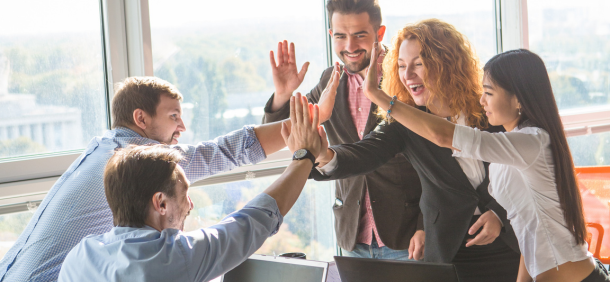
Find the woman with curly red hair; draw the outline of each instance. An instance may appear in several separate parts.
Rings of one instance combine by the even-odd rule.
[[[489,181],[487,173],[488,165],[480,161],[466,158],[453,158],[451,149],[439,147],[396,122],[391,122],[391,109],[385,122],[359,142],[332,147],[317,159],[322,165],[319,175],[314,171],[315,180],[338,179],[371,172],[399,153],[407,157],[419,175],[422,186],[420,206],[423,216],[425,236],[424,261],[454,263],[461,281],[516,281],[518,272],[520,255],[516,237],[506,216],[506,211],[490,196],[487,188]],[[436,19],[430,19],[405,26],[393,40],[393,48],[384,59],[384,77],[382,89],[396,97],[387,103],[395,104],[399,101],[411,105],[457,124],[487,129],[487,120],[478,101],[482,91],[481,81],[482,73],[476,54],[467,39],[451,25]]]

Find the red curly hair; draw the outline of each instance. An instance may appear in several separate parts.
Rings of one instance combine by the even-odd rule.
[[[383,61],[384,78],[382,84],[382,89],[391,95],[396,95],[399,101],[415,106],[409,91],[401,81],[399,76],[398,59],[400,46],[404,40],[416,39],[420,44],[421,48],[420,56],[425,69],[423,80],[424,85],[430,92],[428,104],[436,98],[440,99],[441,103],[448,103],[453,123],[462,112],[466,117],[467,124],[472,127],[487,128],[488,124],[479,101],[482,91],[482,77],[483,73],[477,55],[467,38],[452,25],[436,19],[427,19],[416,23],[407,25],[393,38],[392,47]]]

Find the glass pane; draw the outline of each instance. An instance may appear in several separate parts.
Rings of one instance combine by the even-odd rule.
[[[390,46],[392,39],[397,33],[401,29],[407,24],[430,18],[436,18],[456,26],[457,30],[464,34],[474,46],[480,59],[483,64],[497,53],[496,42],[496,35],[494,1],[484,0],[475,0],[453,1],[441,0],[419,1],[410,1],[407,3],[403,0],[378,0],[382,11],[383,23],[387,27],[383,43]]]
[[[105,97],[99,2],[95,1],[65,0],[61,1],[26,0],[22,1],[7,1],[0,5],[0,26],[7,27],[0,29],[0,158],[84,148],[86,144],[93,136],[100,135],[106,128],[107,119]]]
[[[605,0],[559,1],[528,1],[528,20],[530,49],[540,55],[545,62],[551,81],[558,106],[563,114],[583,112],[595,108],[608,108],[610,89],[610,27],[610,17],[606,14],[610,9],[610,1]]]
[[[304,252],[308,259],[328,261],[332,261],[335,254],[335,240],[331,207],[332,207],[331,195],[334,195],[334,182],[324,182],[308,181],[296,203],[285,217],[279,232],[268,239],[256,253],[268,255],[279,254],[287,252]],[[185,222],[185,232],[216,224],[228,214],[243,207],[248,201],[263,191],[276,180],[279,176],[259,178],[250,181],[245,181],[215,185],[195,187],[190,187],[189,194],[194,204],[194,208]]]
[[[297,91],[308,93],[318,82],[320,73],[327,67],[325,43],[324,13],[322,1],[300,1],[297,8],[292,1],[274,0],[253,1],[247,0],[214,1],[180,0],[161,0],[149,2],[152,39],[153,65],[155,75],[175,84],[184,96],[183,115],[187,130],[180,140],[181,144],[201,140],[207,140],[239,128],[246,124],[259,124],[262,118],[263,107],[274,91],[268,51],[276,50],[278,41],[285,39],[296,43],[296,60],[300,67],[306,60],[311,63],[304,81]]]
[[[4,256],[14,244],[17,240],[19,236],[23,231],[26,227],[30,220],[33,215],[33,212],[27,211],[25,212],[14,213],[12,214],[0,215],[0,258],[4,257]]]

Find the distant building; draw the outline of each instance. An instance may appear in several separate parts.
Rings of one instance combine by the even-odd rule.
[[[0,53],[0,141],[15,139],[21,137],[26,137],[46,147],[47,151],[56,151],[74,149],[83,147],[83,137],[81,123],[81,110],[77,108],[61,106],[47,105],[36,105],[36,96],[32,94],[12,93],[8,92],[10,68],[10,63],[7,57]]]

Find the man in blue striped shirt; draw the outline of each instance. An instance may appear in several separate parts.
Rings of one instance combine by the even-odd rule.
[[[183,233],[184,221],[194,205],[188,195],[189,183],[180,164],[181,154],[163,145],[141,146],[120,150],[109,160],[104,173],[104,185],[106,195],[116,227],[103,235],[89,235],[68,253],[59,275],[59,281],[172,281],[207,281],[225,273],[238,265],[258,249],[268,237],[277,232],[284,216],[297,200],[320,151],[327,148],[325,132],[319,127],[316,109],[312,120],[305,113],[309,111],[306,99],[304,103],[296,103],[302,118],[296,120],[292,117],[291,137],[284,133],[289,149],[294,150],[300,148],[281,177],[262,193],[249,202],[244,208],[230,214],[220,223],[211,227]]]
[[[103,185],[103,172],[105,165],[116,149],[137,145],[164,143],[179,151],[183,157],[179,164],[183,169],[187,180],[192,183],[204,178],[242,165],[260,162],[268,155],[284,147],[284,141],[280,135],[281,123],[257,126],[245,126],[241,129],[207,142],[202,142],[196,145],[176,145],[181,132],[186,129],[182,120],[180,103],[183,97],[174,86],[167,82],[153,77],[133,77],[125,80],[115,94],[112,102],[113,128],[102,136],[94,138],[83,152],[53,186],[14,245],[0,262],[0,281],[56,281],[63,261],[68,252],[84,237],[91,234],[100,234],[110,231],[113,226],[112,214],[105,197]]]

